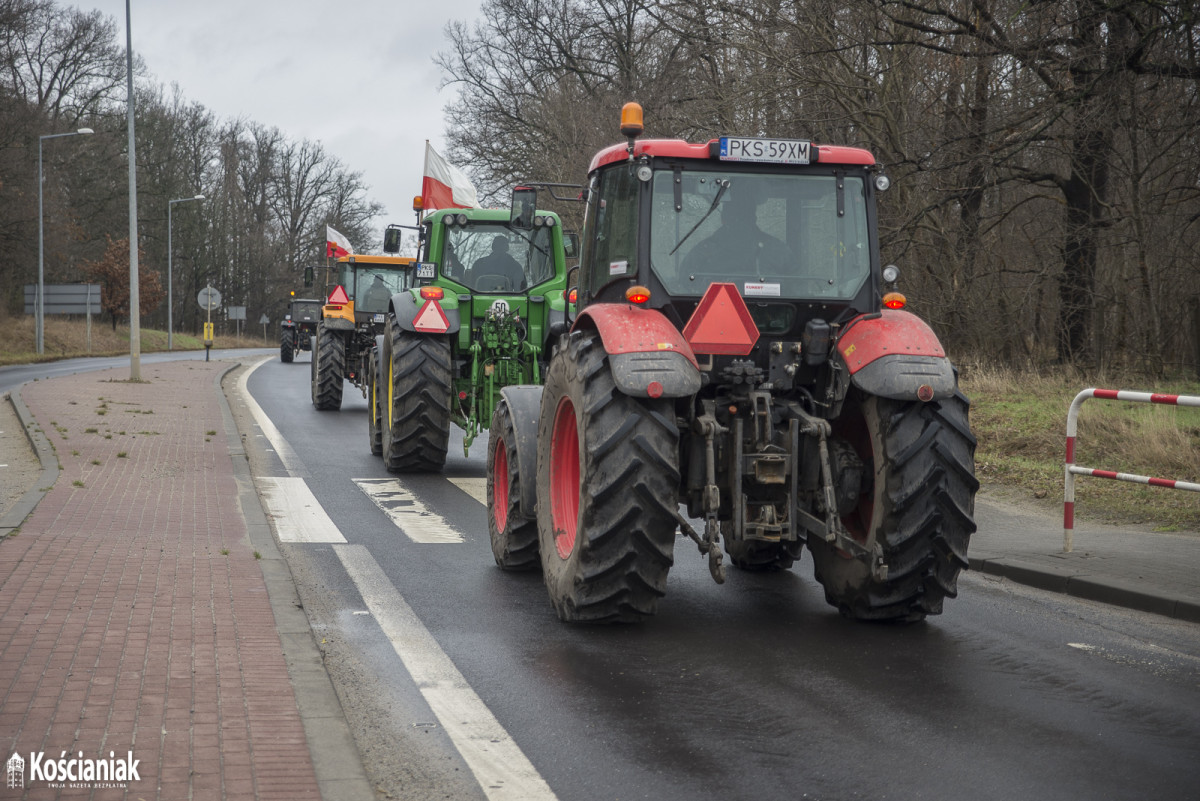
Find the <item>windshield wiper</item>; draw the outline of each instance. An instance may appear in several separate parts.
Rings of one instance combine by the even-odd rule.
[[[673,255],[682,245],[703,223],[715,210],[723,195],[730,183],[728,179],[716,179],[719,188],[710,207],[707,211],[697,222],[679,241],[674,248],[670,251],[668,255]]]

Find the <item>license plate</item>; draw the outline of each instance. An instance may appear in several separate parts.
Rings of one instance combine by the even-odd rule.
[[[719,140],[720,144],[719,159],[725,161],[743,161],[806,165],[810,163],[811,142],[802,140],[793,140],[735,137],[723,137]]]
[[[416,277],[419,279],[432,279],[436,278],[436,263],[418,263],[416,270]]]
[[[375,323],[385,323],[385,315],[381,313],[376,313],[373,319]]]

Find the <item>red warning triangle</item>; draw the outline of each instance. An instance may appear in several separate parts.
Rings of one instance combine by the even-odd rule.
[[[426,301],[413,320],[412,324],[414,329],[419,332],[436,333],[445,333],[449,327],[449,321],[441,307],[435,300],[431,299]]]
[[[344,305],[350,302],[347,294],[342,286],[338,285],[329,296],[327,303],[329,305],[334,305],[339,304]]]
[[[749,355],[759,336],[759,332],[744,301],[733,283],[712,283],[683,329],[683,336],[696,353],[728,355]]]

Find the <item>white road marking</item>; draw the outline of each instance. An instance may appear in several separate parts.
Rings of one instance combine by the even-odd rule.
[[[357,478],[352,480],[412,541],[419,543],[463,543],[465,538],[439,515],[430,511],[418,500],[414,494],[402,486],[398,480],[393,478]]]
[[[246,379],[266,359],[243,374],[238,386],[260,429],[275,448],[291,477],[261,477],[254,481],[281,542],[331,542],[345,570],[431,708],[490,801],[556,801],[556,795],[454,665],[363,545],[350,545],[310,491],[303,477],[308,475],[302,463],[247,390]],[[462,536],[447,525],[441,517],[430,512],[394,479],[355,479],[355,483],[416,542],[463,542]],[[483,490],[463,488],[478,499]]]
[[[333,548],[364,600],[442,726],[474,774],[487,798],[496,801],[550,801],[556,797],[545,781],[450,660],[389,580],[364,545],[338,545]]]
[[[451,483],[457,486],[480,503],[485,506],[487,505],[486,489],[486,478],[469,477],[450,477],[446,479]]]
[[[285,469],[291,476],[309,477],[308,472],[301,461],[281,434],[254,399],[247,387],[247,382],[251,374],[274,357],[267,357],[247,369],[238,380],[238,387],[245,402],[260,429],[273,446]]]
[[[255,479],[256,486],[268,513],[274,520],[276,531],[281,542],[328,543],[346,543],[344,537],[312,493],[304,479],[297,477],[260,477]]]

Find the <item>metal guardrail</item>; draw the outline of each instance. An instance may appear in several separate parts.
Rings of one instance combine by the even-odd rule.
[[[1151,477],[1078,466],[1074,463],[1075,443],[1079,410],[1085,401],[1092,398],[1181,406],[1200,407],[1200,396],[1175,395],[1123,390],[1089,388],[1082,391],[1075,397],[1068,412],[1065,466],[1064,499],[1064,553],[1071,553],[1074,523],[1075,475],[1083,475],[1182,490],[1200,492],[1200,484],[1176,480]]]

